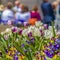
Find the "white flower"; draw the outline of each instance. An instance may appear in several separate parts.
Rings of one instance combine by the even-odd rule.
[[[49,29],[51,32],[52,30],[52,26],[49,26],[48,30]]]
[[[39,31],[40,29],[43,30],[45,29],[43,28],[45,27],[41,26],[39,27]]]
[[[35,28],[34,32],[32,32],[34,36],[41,36],[40,32],[38,28]]]
[[[36,27],[35,26],[32,26],[28,27],[28,34],[30,32],[34,32],[34,31]]]
[[[7,40],[8,40],[9,36],[8,35],[4,35],[4,39]]]
[[[11,32],[11,30],[12,29],[8,28],[4,31],[7,33],[7,32]]]
[[[24,29],[22,32],[23,37],[24,36],[27,36],[28,34],[28,29]]]
[[[5,32],[1,32],[1,35],[5,34],[3,33]]]
[[[36,27],[42,26],[44,24],[40,21],[37,21],[35,24]]]
[[[20,40],[17,38],[16,41],[17,42]]]
[[[48,30],[45,30],[44,33],[44,37],[48,39],[48,38],[52,38],[53,36],[53,35],[52,31]]]

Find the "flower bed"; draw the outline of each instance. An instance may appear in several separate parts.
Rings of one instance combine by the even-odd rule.
[[[35,22],[37,23],[33,26],[28,26],[27,28],[23,28],[22,30],[22,28],[14,27],[6,29],[4,32],[1,32],[0,37],[0,60],[60,60],[60,37],[59,33],[60,32],[56,33],[56,29],[52,26],[49,26],[49,28],[46,24],[44,25],[40,22]]]

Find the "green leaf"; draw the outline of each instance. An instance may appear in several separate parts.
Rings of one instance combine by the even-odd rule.
[[[7,45],[4,39],[2,37],[1,39],[3,44],[6,49],[7,47]]]

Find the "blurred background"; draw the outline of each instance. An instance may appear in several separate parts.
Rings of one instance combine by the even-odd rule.
[[[39,10],[42,17],[42,15],[40,6],[42,2],[42,0],[19,0],[20,2],[28,6],[30,10],[31,10],[33,6],[37,5],[39,8]],[[0,0],[0,3],[5,4],[8,2],[10,2],[11,1],[14,5],[14,1],[17,1],[15,0]],[[52,4],[53,2],[54,1],[56,0],[49,0]]]

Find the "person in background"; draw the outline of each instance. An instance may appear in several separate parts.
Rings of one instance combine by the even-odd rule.
[[[51,3],[47,0],[43,0],[43,4],[42,2],[41,7],[43,15],[43,23],[46,24],[51,25],[51,22],[55,20],[55,16],[54,13]]]
[[[16,2],[15,0],[15,6],[13,7],[13,11],[16,12],[21,12],[20,3],[21,2],[17,0]]]
[[[2,13],[4,9],[4,5],[0,5],[0,25],[1,23],[1,19]]]
[[[24,24],[24,22],[28,22],[29,18],[30,20],[30,15],[29,8],[26,6],[22,5],[21,7],[22,11],[15,14],[16,19],[16,23],[20,23],[19,22],[22,24]]]
[[[1,17],[2,21],[3,24],[7,24],[9,22],[7,21],[12,21],[14,19],[14,15],[12,10],[12,6],[13,6],[11,2],[8,2],[7,5],[7,7],[3,12]]]
[[[60,1],[58,0],[57,0],[57,4],[55,10],[56,11],[55,18],[55,26],[57,30],[60,30]]]
[[[31,18],[36,18],[38,22],[39,21],[41,20],[40,12],[39,14],[38,10],[38,7],[36,6],[34,6],[32,11],[31,12]]]

